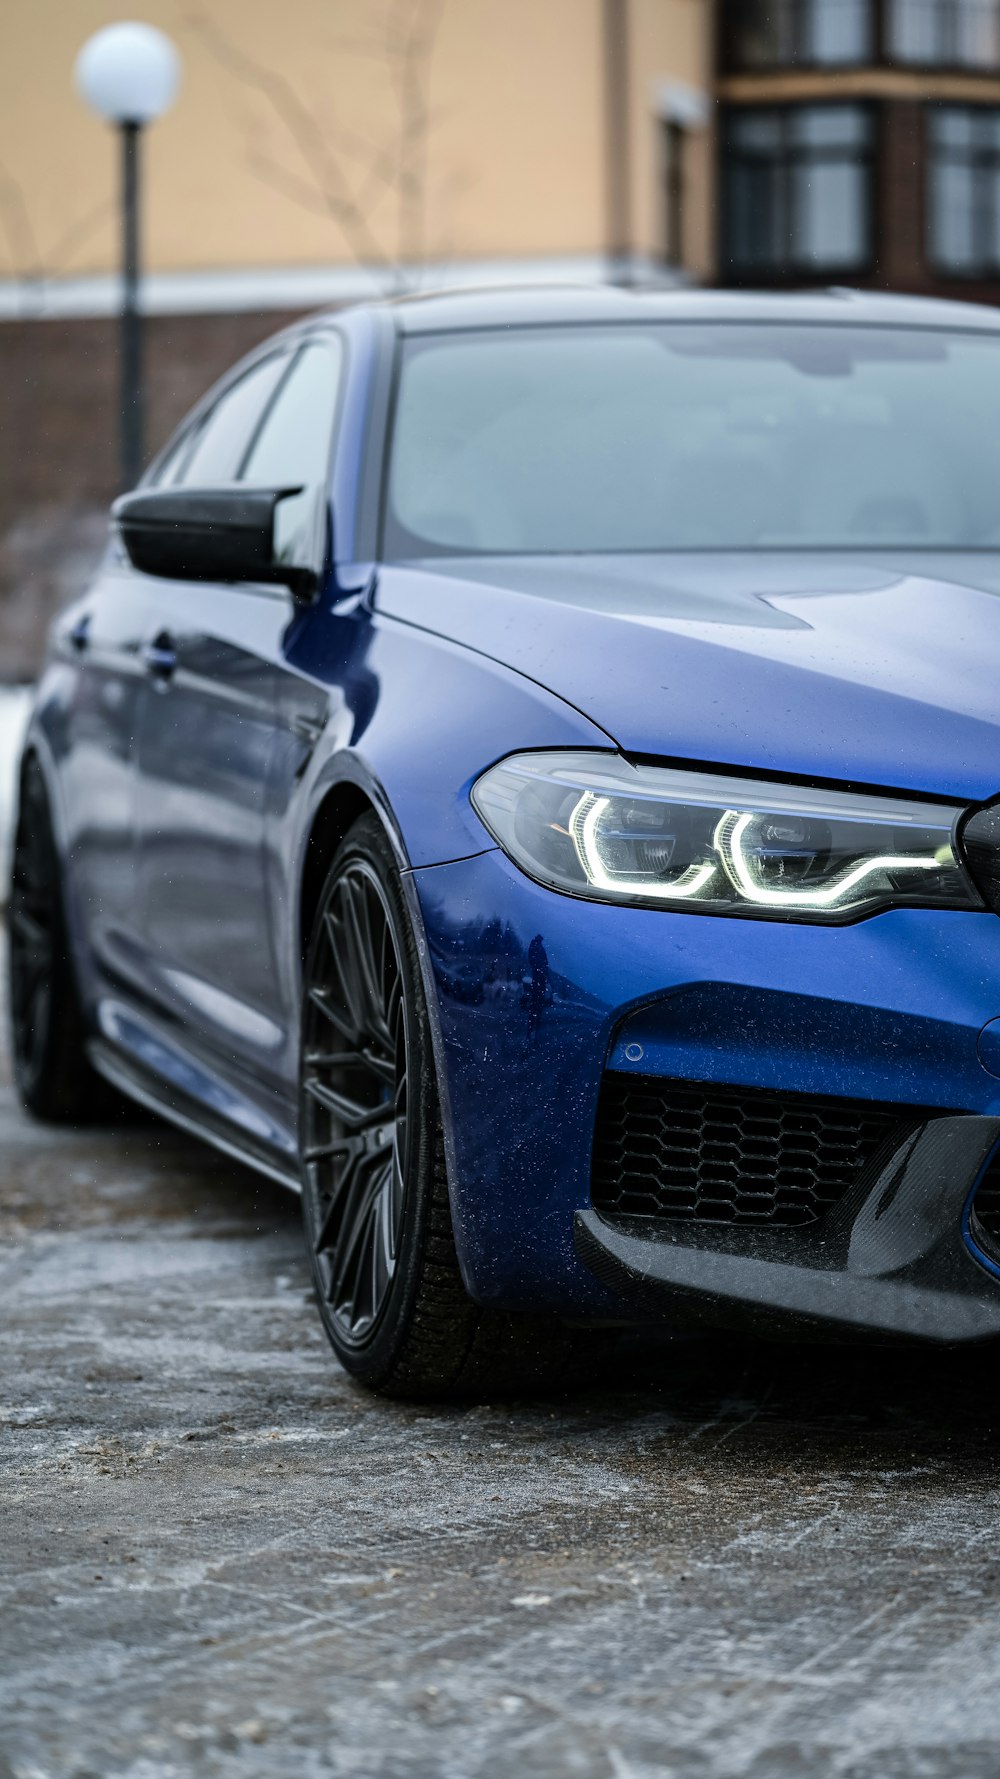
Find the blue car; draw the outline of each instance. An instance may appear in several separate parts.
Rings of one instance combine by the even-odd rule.
[[[1000,1335],[1000,575],[1000,315],[974,307],[835,292],[804,296],[566,290],[441,295],[320,316],[277,336],[215,386],[112,515],[108,553],[88,590],[56,623],[23,755],[10,914],[10,997],[17,1082],[34,1115],[73,1123],[140,1102],[300,1193],[319,1312],[341,1364],[374,1390],[416,1396],[548,1385],[622,1326],[695,1326],[959,1343]]]

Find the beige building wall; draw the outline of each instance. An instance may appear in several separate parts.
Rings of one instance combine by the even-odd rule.
[[[714,6],[711,0],[630,0],[633,224],[633,246],[657,258],[663,251],[665,231],[665,214],[663,126],[671,105],[684,121],[683,266],[692,275],[705,281],[715,274],[715,142],[713,90],[714,80]]]
[[[282,0],[149,0],[135,14],[169,32],[183,55],[184,82],[175,109],[149,131],[146,146],[145,254],[150,270],[167,272],[368,262],[569,255],[600,252],[604,245],[604,90],[600,0]],[[0,10],[0,279],[43,271],[50,277],[112,271],[117,263],[116,161],[113,134],[86,110],[71,85],[75,53],[90,33],[132,10],[111,0],[5,0]],[[661,112],[665,90],[704,96],[710,87],[709,0],[631,0],[630,35],[633,247],[656,257],[663,249],[665,212]],[[692,127],[686,146],[685,262],[696,275],[711,270],[711,127],[707,121]],[[400,55],[406,27],[440,14],[430,54]]]

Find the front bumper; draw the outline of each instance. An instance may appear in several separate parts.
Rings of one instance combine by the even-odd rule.
[[[1000,1333],[1000,1280],[975,1242],[969,1197],[1000,1134],[1000,1082],[978,1059],[979,1034],[1000,1012],[1000,920],[990,914],[908,909],[838,928],[737,920],[584,902],[537,887],[495,850],[470,859],[406,874],[426,939],[426,973],[436,1037],[457,1244],[466,1285],[479,1301],[615,1320],[671,1319],[684,1313],[775,1319],[960,1341]],[[945,1114],[917,1125],[889,1166],[861,1181],[821,1225],[790,1231],[723,1230],[700,1224],[608,1221],[590,1203],[591,1150],[599,1087],[605,1068],[678,1080],[886,1103]]]
[[[639,1222],[610,1224],[592,1210],[576,1212],[575,1227],[579,1257],[639,1313],[688,1313],[696,1320],[740,1323],[764,1329],[792,1321],[831,1334],[861,1330],[880,1335],[958,1342],[1000,1335],[1000,1285],[974,1260],[970,1247],[971,1197],[1000,1136],[1000,1118],[970,1116],[938,1118],[921,1126],[883,1168],[862,1181],[821,1224],[788,1231],[718,1231],[701,1225],[696,1242],[677,1225],[661,1225],[653,1237]]]

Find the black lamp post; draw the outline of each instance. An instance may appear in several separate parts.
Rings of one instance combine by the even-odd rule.
[[[146,24],[122,22],[99,31],[85,43],[78,56],[75,69],[77,88],[90,107],[119,130],[121,145],[122,278],[120,349],[120,454],[122,487],[133,487],[141,473],[144,451],[144,392],[142,318],[140,295],[140,149],[142,130],[172,104],[181,77],[178,51],[164,34]]]
[[[142,322],[138,303],[139,285],[139,168],[140,126],[133,121],[121,125],[122,167],[122,299],[120,361],[121,389],[121,469],[123,486],[128,489],[135,485],[141,472],[145,429]]]

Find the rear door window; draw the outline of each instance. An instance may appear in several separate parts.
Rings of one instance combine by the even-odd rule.
[[[342,348],[337,338],[305,345],[280,390],[248,454],[239,479],[264,487],[284,485],[315,486],[326,479],[340,378]]]
[[[301,488],[301,493],[279,502],[275,516],[275,552],[279,559],[295,563],[309,560],[312,540],[323,521],[321,503],[327,480],[344,351],[336,336],[304,346],[275,399],[248,454],[239,478],[255,486]]]
[[[209,487],[226,484],[235,480],[249,442],[288,362],[287,353],[276,353],[253,366],[223,393],[202,423],[193,449],[177,479],[185,485]]]

